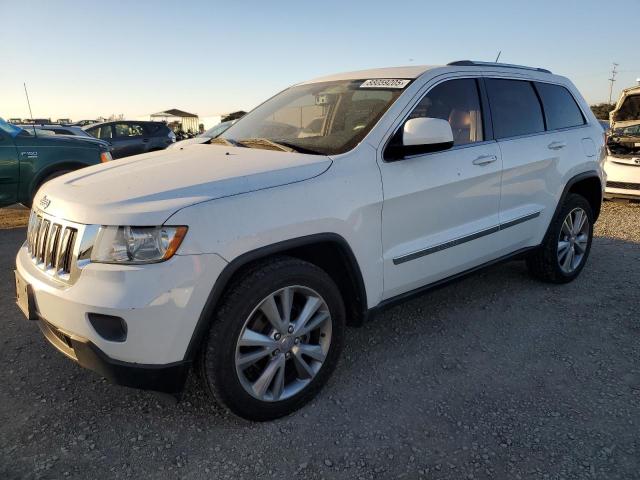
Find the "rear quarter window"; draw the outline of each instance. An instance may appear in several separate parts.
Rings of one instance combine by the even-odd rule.
[[[547,130],[553,130],[578,126],[585,124],[585,120],[573,96],[565,87],[558,85],[536,82],[535,85],[541,99],[543,106],[547,124]]]
[[[498,79],[487,79],[486,84],[491,110],[495,137],[499,139],[517,136],[544,132],[545,128],[541,106],[536,93],[531,82],[520,80]]]
[[[151,135],[157,134],[161,133],[161,129],[165,126],[162,124],[153,123],[149,123],[144,125],[146,132]]]

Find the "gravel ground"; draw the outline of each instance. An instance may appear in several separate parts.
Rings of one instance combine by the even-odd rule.
[[[0,372],[0,478],[271,478],[441,478],[445,479],[498,478],[632,479],[640,477],[640,328],[640,206],[606,203],[588,264],[578,280],[566,286],[551,286],[529,279],[522,261],[496,266],[390,310],[360,329],[349,329],[343,360],[328,385],[313,403],[289,417],[269,423],[249,423],[223,413],[211,404],[192,380],[182,402],[175,405],[156,394],[114,386],[73,364],[47,345],[36,326],[22,319],[13,303],[12,253],[0,258],[0,287],[4,293],[0,305],[0,360],[5,366]],[[14,253],[25,236],[21,229],[0,231],[0,249]]]
[[[0,229],[15,228],[23,227],[27,225],[29,214],[29,210],[21,205],[16,205],[10,207],[0,208]]]

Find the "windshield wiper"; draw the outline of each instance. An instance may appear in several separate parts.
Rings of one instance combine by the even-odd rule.
[[[322,155],[322,153],[314,150],[299,146],[295,144],[284,141],[275,141],[265,138],[248,138],[239,140],[239,142],[252,148],[257,147],[264,147],[272,149],[277,149],[282,151],[303,153],[304,154],[311,154]]]
[[[224,137],[214,137],[216,138],[211,138],[208,142],[209,144],[213,144],[229,146],[240,147],[246,147],[246,145],[242,144],[242,143],[235,140],[223,138]]]
[[[299,153],[308,154],[320,155],[324,155],[325,154],[316,150],[310,149],[306,147],[299,146],[299,145],[284,141],[278,141],[277,143],[284,146],[294,150]]]

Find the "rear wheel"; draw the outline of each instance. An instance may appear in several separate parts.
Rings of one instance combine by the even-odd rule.
[[[313,398],[320,390],[337,364],[343,341],[345,318],[344,305],[338,289],[327,273],[312,264],[294,258],[280,257],[272,261],[256,265],[235,282],[225,296],[214,318],[201,352],[199,366],[207,389],[214,399],[238,415],[251,420],[269,420],[291,413]]]
[[[573,280],[578,276],[585,264],[590,251],[593,234],[593,214],[589,202],[579,194],[569,194],[566,199],[558,215],[553,221],[541,246],[527,258],[527,265],[531,274],[540,280],[556,283],[565,283]]]

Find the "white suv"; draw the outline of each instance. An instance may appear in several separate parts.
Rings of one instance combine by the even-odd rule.
[[[586,263],[603,193],[604,140],[601,128],[571,81],[542,69],[464,61],[443,66],[415,66],[344,73],[297,84],[266,101],[217,138],[205,143],[142,155],[70,173],[47,183],[36,195],[26,241],[17,255],[16,281],[19,306],[29,319],[36,320],[48,340],[66,356],[119,384],[174,393],[180,392],[191,367],[196,367],[212,397],[242,417],[259,420],[275,418],[300,407],[318,392],[336,366],[345,337],[345,323],[358,324],[380,309],[487,264],[523,255],[534,276],[557,284],[574,280]]]

